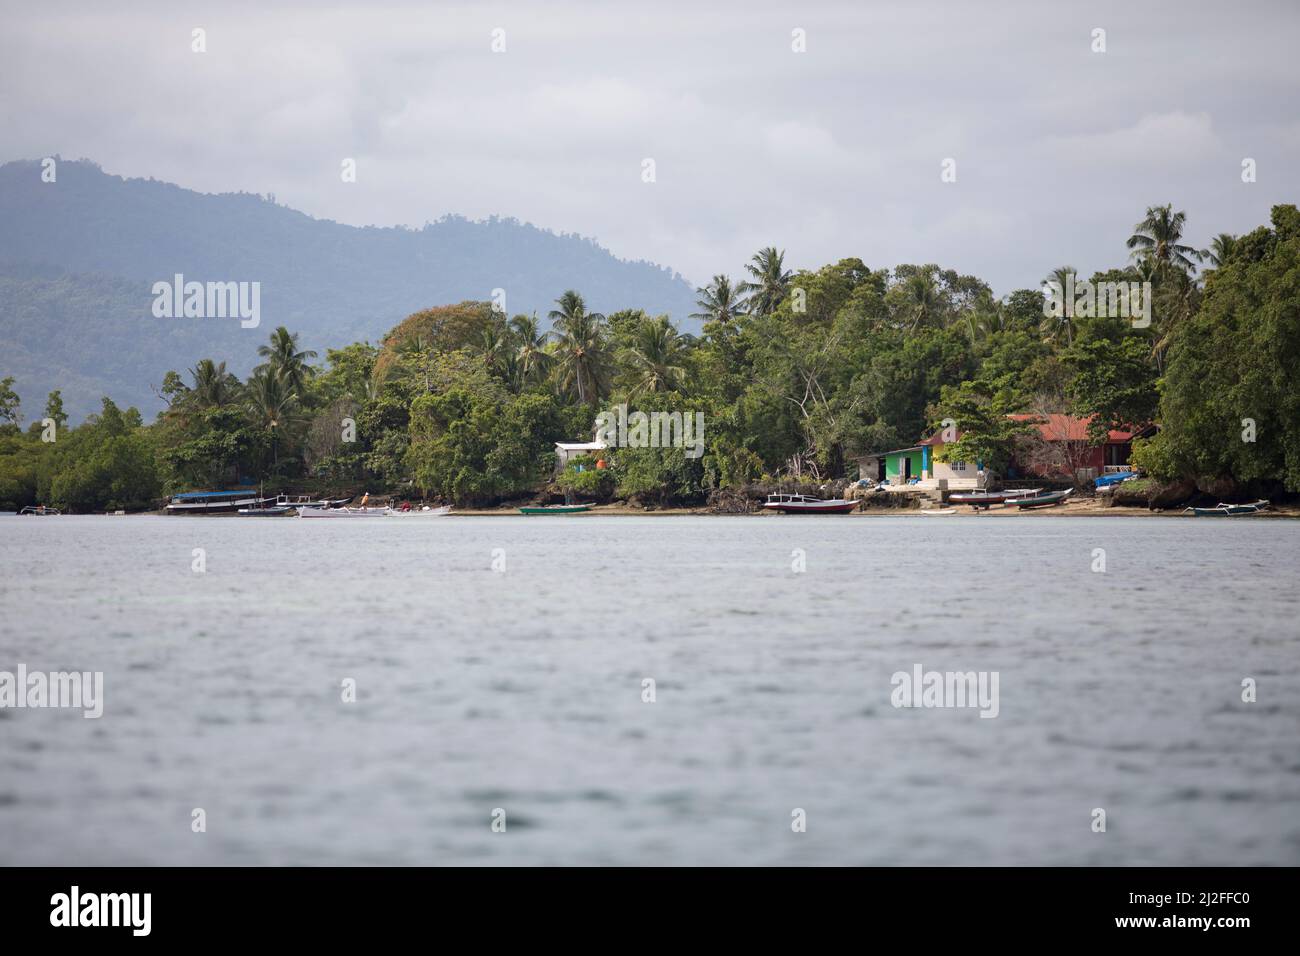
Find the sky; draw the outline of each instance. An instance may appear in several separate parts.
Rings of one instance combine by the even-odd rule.
[[[1189,241],[1202,248],[1219,232],[1242,233],[1266,222],[1273,203],[1300,201],[1300,4],[1293,2],[815,2],[418,2],[34,3],[0,0],[0,159],[91,158],[115,175],[159,178],[205,192],[254,191],[318,217],[359,225],[420,225],[449,213],[479,219],[498,214],[593,238],[618,256],[666,264],[699,286],[719,272],[736,277],[756,249],[775,244],[796,269],[857,257],[873,268],[929,262],[981,277],[1000,295],[1039,283],[1050,269],[1067,264],[1086,274],[1126,262],[1125,241],[1148,206],[1168,202],[1187,212]],[[1242,182],[1246,159],[1254,160],[1255,182]],[[355,160],[356,182],[341,176],[347,159]],[[205,52],[194,52],[194,29],[203,29]]]

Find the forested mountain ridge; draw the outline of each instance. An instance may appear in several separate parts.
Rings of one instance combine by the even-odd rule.
[[[671,315],[678,327],[691,328],[695,296],[688,282],[662,266],[618,259],[590,239],[553,233],[512,219],[469,220],[447,216],[420,229],[355,227],[315,218],[251,193],[208,195],[163,182],[109,175],[92,162],[59,160],[54,183],[42,182],[40,162],[18,161],[0,166],[0,350],[5,356],[3,374],[14,376],[27,394],[42,394],[58,387],[74,420],[99,407],[100,397],[109,394],[150,414],[163,405],[153,390],[163,369],[183,369],[202,353],[232,357],[232,371],[247,372],[239,363],[250,342],[281,323],[299,331],[305,345],[320,350],[380,336],[407,315],[429,306],[491,298],[494,289],[505,289],[510,314],[537,312],[543,322],[557,295],[568,287],[581,287],[593,310],[608,311],[632,307]],[[243,281],[261,283],[261,329],[242,329],[236,320],[158,319],[152,313],[152,285],[178,274],[199,282]]]

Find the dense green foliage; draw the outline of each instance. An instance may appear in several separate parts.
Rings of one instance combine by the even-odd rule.
[[[981,280],[928,264],[875,270],[851,258],[811,271],[789,271],[775,247],[755,254],[740,283],[720,274],[698,293],[703,335],[683,334],[666,318],[632,308],[603,316],[572,289],[557,296],[548,333],[533,315],[504,315],[485,302],[466,302],[414,312],[375,346],[362,342],[316,357],[282,326],[256,352],[261,363],[241,380],[220,360],[202,358],[184,373],[166,372],[157,391],[167,406],[150,425],[105,399],[102,412],[72,430],[64,425],[61,396],[50,394],[43,417],[58,433],[50,442],[40,421],[22,432],[21,406],[10,378],[0,382],[0,506],[17,507],[37,500],[77,510],[141,507],[167,492],[261,482],[270,488],[365,490],[475,504],[562,493],[585,500],[627,499],[649,506],[702,502],[712,490],[777,478],[819,482],[856,474],[854,456],[905,446],[943,426],[958,434],[941,456],[1002,466],[1028,427],[1024,413],[1093,416],[1094,441],[1108,429],[1160,421],[1164,431],[1137,451],[1141,464],[1159,478],[1300,484],[1300,214],[1287,205],[1274,210],[1273,225],[1241,237],[1219,236],[1204,254],[1182,243],[1183,215],[1153,206],[1130,239],[1134,263],[1093,275],[1093,282],[1151,282],[1151,324],[1073,308],[1051,315],[1040,289],[1020,289],[999,300]],[[704,415],[699,447],[612,447],[601,470],[588,455],[555,476],[554,442],[591,439],[597,414],[622,404],[632,411]],[[1243,441],[1246,419],[1254,422],[1255,441]],[[1196,275],[1194,262],[1207,259],[1215,267]]]

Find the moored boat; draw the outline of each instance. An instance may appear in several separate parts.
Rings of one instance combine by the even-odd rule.
[[[848,513],[858,506],[859,501],[840,499],[819,499],[799,494],[771,494],[762,506],[766,510],[778,511],[789,514],[837,514]]]
[[[1014,498],[1007,500],[1006,505],[1024,509],[1060,505],[1064,503],[1072,493],[1072,489],[1067,490],[1044,493],[1031,496]]]
[[[289,506],[271,505],[260,507],[242,508],[237,511],[238,515],[242,517],[282,517],[291,515],[295,509]]]
[[[526,506],[518,509],[521,514],[530,515],[563,514],[569,514],[587,512],[593,506],[589,503],[582,504],[543,506]]]
[[[388,509],[360,507],[353,508],[347,507],[328,508],[322,507],[303,506],[295,509],[299,518],[350,518],[383,517]]]
[[[165,509],[166,514],[235,514],[241,509],[270,506],[275,502],[275,498],[263,498],[251,491],[225,491],[221,492],[200,491],[174,494]]]
[[[17,513],[21,516],[59,516],[61,513],[58,509],[43,505],[38,505],[34,506],[26,506]]]
[[[1238,516],[1256,514],[1269,507],[1269,501],[1262,499],[1251,503],[1233,504],[1220,502],[1215,508],[1203,508],[1191,507],[1184,510],[1192,512],[1194,516]]]
[[[390,517],[435,517],[449,515],[452,509],[448,504],[435,508],[426,505],[421,508],[408,510],[388,508],[384,510],[384,515]]]

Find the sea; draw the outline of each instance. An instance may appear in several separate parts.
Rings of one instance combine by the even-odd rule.
[[[8,672],[13,699],[0,698],[0,864],[123,865],[1300,865],[1300,521],[1086,516],[583,516],[339,519],[335,520],[120,516],[0,517],[0,692]],[[49,692],[40,707],[15,680],[24,672],[102,674],[101,713]]]

